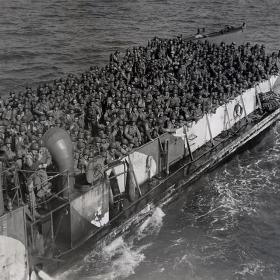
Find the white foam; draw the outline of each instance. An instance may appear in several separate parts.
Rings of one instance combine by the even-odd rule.
[[[138,241],[149,235],[156,234],[160,231],[163,223],[164,212],[158,207],[156,207],[151,215],[137,228],[135,233],[131,236],[124,237],[124,235],[115,239],[108,244],[104,244],[93,250],[84,257],[82,261],[67,271],[59,275],[56,280],[76,279],[83,278],[81,279],[100,280],[110,280],[124,278],[135,273],[135,270],[145,258],[144,250],[152,244],[150,242],[143,245],[137,245],[135,241]]]
[[[139,240],[149,235],[153,235],[158,234],[163,224],[163,218],[165,215],[165,214],[160,207],[156,207],[152,215],[149,217],[142,223],[137,232],[137,239]]]
[[[43,280],[56,280],[50,276],[45,272],[41,270],[38,272],[38,276]],[[55,279],[58,280],[60,279]]]
[[[135,273],[135,268],[145,259],[145,255],[142,252],[148,245],[137,248],[133,248],[133,243],[130,244],[124,241],[123,237],[119,237],[109,244],[102,249],[102,255],[104,259],[110,262],[110,270],[103,274],[97,276],[99,277],[95,279],[109,279],[107,280],[117,279],[121,277],[123,278]]]
[[[245,276],[245,277],[249,275],[254,276],[258,274],[260,274],[264,271],[265,267],[260,261],[256,260],[255,262],[251,262],[249,263],[243,264],[241,270],[236,272],[235,273],[235,274]]]

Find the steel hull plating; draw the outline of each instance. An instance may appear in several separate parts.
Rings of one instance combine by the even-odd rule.
[[[172,174],[163,179],[140,198],[125,209],[111,220],[109,224],[94,232],[90,238],[86,241],[84,240],[76,244],[74,255],[71,253],[72,249],[60,257],[65,260],[67,264],[69,260],[73,261],[73,256],[77,256],[81,252],[88,248],[94,244],[109,242],[114,238],[121,234],[132,226],[138,224],[151,214],[154,208],[159,205],[163,204],[170,200],[170,198],[174,199],[193,182],[208,171],[236,152],[240,148],[253,139],[268,128],[280,118],[280,109],[277,110],[254,125],[244,126],[238,133],[243,135],[228,139],[225,144],[218,148],[210,148],[209,152],[203,154],[193,163],[181,161],[177,163]],[[58,270],[53,265],[51,271]],[[58,269],[65,269],[65,267],[60,265]]]
[[[256,114],[257,105],[255,101],[254,110],[248,111],[250,115],[244,115],[237,120],[227,130],[227,135],[222,137],[218,132],[212,140],[209,135],[204,139],[205,143],[202,145],[192,146],[194,161],[191,160],[189,155],[186,151],[186,144],[180,134],[170,135],[171,134],[163,135],[157,140],[149,143],[136,151],[138,153],[151,155],[154,159],[156,166],[152,172],[153,176],[157,174],[152,180],[147,176],[144,181],[144,166],[141,172],[141,167],[136,164],[144,165],[139,159],[134,161],[137,169],[143,176],[138,176],[143,195],[138,197],[133,203],[124,205],[124,209],[115,215],[111,219],[107,225],[99,228],[92,228],[86,233],[80,235],[88,238],[87,243],[84,239],[79,241],[67,252],[60,256],[66,261],[73,258],[71,251],[75,248],[75,253],[78,247],[83,250],[91,244],[95,244],[99,240],[110,240],[120,234],[127,229],[133,224],[137,224],[150,214],[154,207],[166,201],[170,198],[174,198],[184,189],[210,169],[214,168],[218,164],[265,130],[280,118],[280,108],[268,115],[265,116]],[[169,175],[166,174],[166,158],[163,166],[160,149],[160,144],[168,139],[171,153],[167,160],[169,167]],[[271,87],[271,83],[267,83],[266,91]],[[201,141],[198,135],[196,140]],[[276,77],[272,82],[275,83]]]

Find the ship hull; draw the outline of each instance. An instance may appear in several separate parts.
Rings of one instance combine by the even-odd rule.
[[[188,155],[182,155],[182,157],[170,165],[169,176],[165,173],[142,185],[143,195],[135,201],[127,206],[119,213],[112,218],[108,224],[96,230],[87,236],[87,241],[84,239],[74,245],[76,246],[60,256],[68,265],[75,260],[74,256],[78,256],[89,249],[94,243],[94,246],[102,245],[106,242],[109,242],[133,226],[137,225],[153,212],[154,208],[176,198],[181,192],[186,190],[192,183],[204,174],[226,160],[238,150],[264,132],[280,118],[280,108],[272,113],[265,116],[256,114],[256,110],[239,121],[228,131],[227,135],[222,137],[219,135],[215,138],[193,152],[194,160],[192,161]],[[75,248],[75,255],[71,252]]]

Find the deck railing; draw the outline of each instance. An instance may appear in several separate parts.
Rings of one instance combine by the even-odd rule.
[[[70,198],[70,178],[71,173],[67,170],[60,172],[47,172],[48,176],[47,180],[43,181],[36,185],[37,189],[35,187],[32,181],[31,176],[37,172],[36,170],[26,170],[17,168],[15,165],[5,169],[0,173],[1,179],[3,183],[2,187],[3,191],[3,195],[7,210],[10,211],[23,205],[28,204],[30,213],[28,213],[30,217],[34,220],[38,217],[37,213],[37,209],[43,208],[51,203],[51,201],[55,199],[61,201],[68,202]],[[55,185],[54,183],[57,178],[62,176],[66,176],[67,183],[63,189],[59,189],[59,191],[51,190],[50,187]],[[42,190],[46,193],[41,198],[36,196],[36,192]]]

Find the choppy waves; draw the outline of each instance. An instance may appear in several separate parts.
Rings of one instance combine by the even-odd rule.
[[[268,132],[259,144],[252,143],[250,147],[213,172],[207,177],[207,181],[202,181],[203,186],[194,196],[191,205],[184,205],[184,211],[188,217],[190,213],[192,221],[188,221],[190,227],[195,228],[199,237],[190,245],[187,255],[193,266],[198,268],[193,274],[200,279],[209,279],[209,275],[215,279],[280,279],[278,257],[280,252],[278,244],[280,240],[279,212],[280,190],[280,171],[279,167],[280,159],[279,136],[280,125],[278,124]]]
[[[145,250],[152,245],[152,240],[143,240],[149,238],[149,236],[156,236],[159,232],[163,223],[163,218],[165,215],[160,208],[155,208],[153,212],[140,226],[135,229],[132,234],[127,233],[115,239],[110,243],[93,250],[86,255],[81,262],[76,264],[73,268],[61,274],[56,276],[56,280],[80,279],[107,280],[120,279],[124,279],[135,273],[135,269],[145,260]]]

